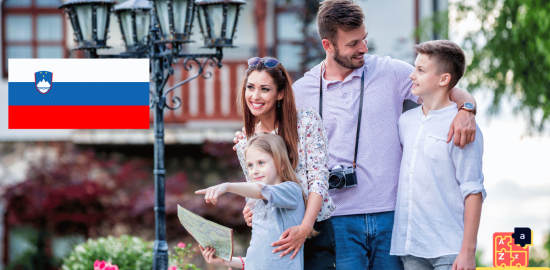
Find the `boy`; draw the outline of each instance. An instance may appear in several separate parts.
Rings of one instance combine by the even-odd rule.
[[[390,254],[401,256],[405,269],[421,270],[426,269],[475,269],[475,259],[476,241],[481,211],[481,205],[486,195],[483,183],[482,165],[483,137],[477,125],[474,142],[460,149],[452,143],[446,143],[449,126],[458,112],[456,104],[449,99],[449,92],[458,82],[465,72],[465,57],[460,47],[452,42],[444,40],[424,42],[414,47],[418,55],[415,62],[415,69],[410,75],[412,82],[412,94],[424,99],[422,105],[403,114],[399,120],[399,137],[403,149]],[[473,106],[467,103],[460,109],[473,110]]]

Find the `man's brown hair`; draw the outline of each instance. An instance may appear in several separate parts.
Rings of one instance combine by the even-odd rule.
[[[433,58],[436,68],[436,74],[449,73],[451,77],[448,90],[452,89],[464,75],[466,66],[465,56],[461,48],[453,42],[446,40],[437,40],[431,41],[424,42],[415,46],[416,53],[428,55],[431,61]]]
[[[337,46],[336,38],[337,34],[337,29],[339,28],[345,31],[353,30],[359,27],[363,24],[364,16],[363,12],[360,6],[356,4],[353,0],[324,0],[320,5],[317,16],[317,21],[318,33],[321,39],[327,39],[335,46]]]

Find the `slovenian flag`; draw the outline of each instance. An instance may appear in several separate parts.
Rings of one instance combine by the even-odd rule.
[[[149,59],[9,59],[8,84],[9,107],[8,112],[8,129],[149,129],[150,124],[149,111]]]

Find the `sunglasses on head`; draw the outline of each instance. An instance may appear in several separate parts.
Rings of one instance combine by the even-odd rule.
[[[269,58],[267,57],[263,58],[257,57],[253,57],[248,60],[248,63],[249,67],[254,67],[258,65],[261,61],[263,63],[265,67],[269,68],[273,68],[277,66],[279,63],[279,61],[277,59],[273,58]]]

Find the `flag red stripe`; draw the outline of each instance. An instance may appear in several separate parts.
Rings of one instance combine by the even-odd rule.
[[[9,121],[8,126],[9,129],[149,129],[150,125],[149,114],[149,106],[9,106],[8,117]]]

